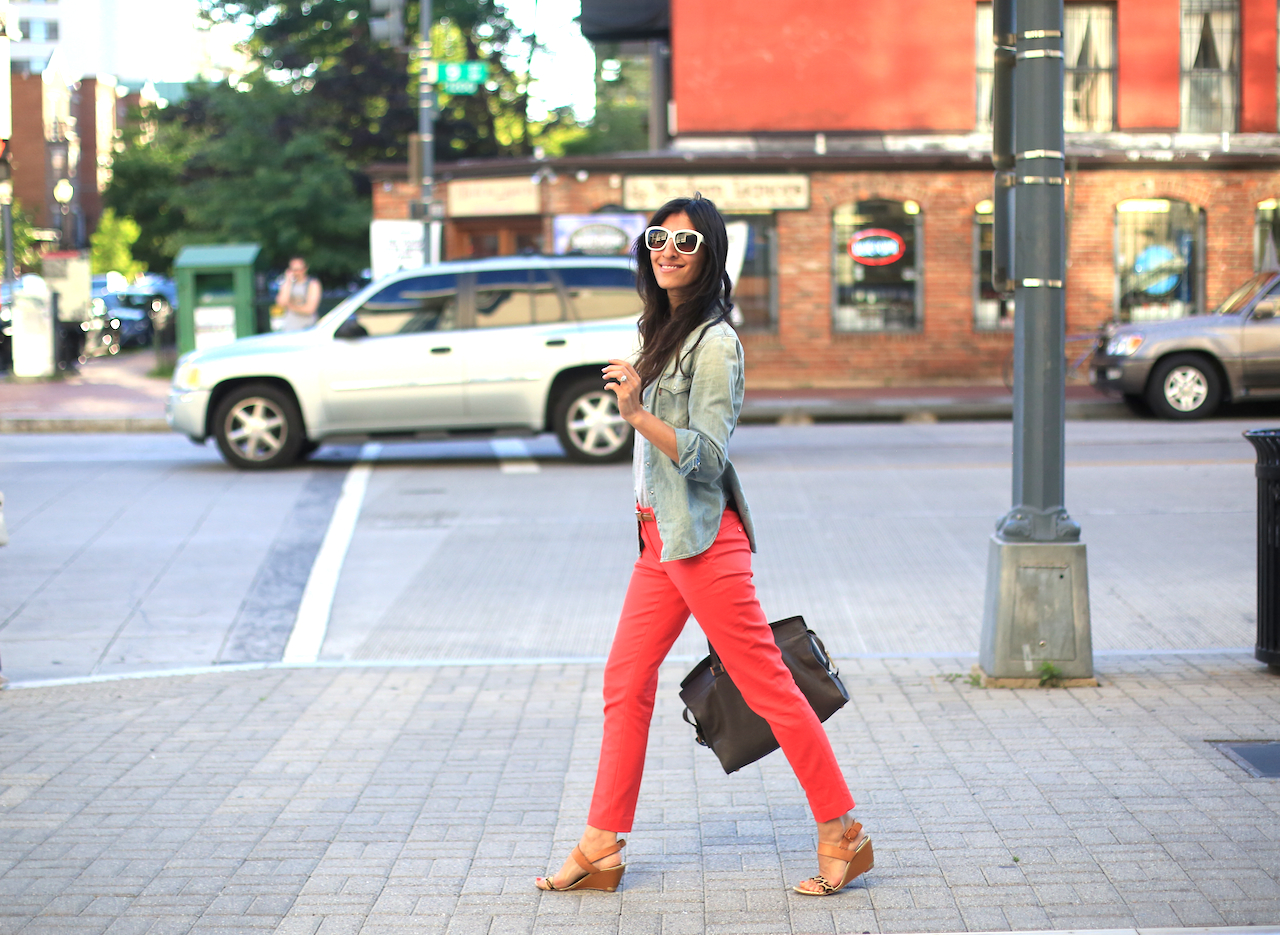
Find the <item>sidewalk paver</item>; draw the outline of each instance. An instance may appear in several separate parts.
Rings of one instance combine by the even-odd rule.
[[[645,781],[622,889],[616,894],[538,894],[531,880],[564,857],[585,820],[600,730],[600,667],[596,664],[281,668],[7,690],[0,702],[0,932],[535,933],[822,933],[1102,929],[1270,924],[1280,919],[1280,785],[1245,773],[1207,741],[1280,737],[1278,677],[1241,653],[1099,656],[1101,688],[1061,690],[985,690],[964,679],[970,659],[840,659],[853,702],[827,725],[876,847],[876,868],[849,891],[824,901],[800,897],[786,888],[813,871],[811,825],[800,790],[780,754],[726,777],[681,720],[676,690],[685,665],[664,666]]]

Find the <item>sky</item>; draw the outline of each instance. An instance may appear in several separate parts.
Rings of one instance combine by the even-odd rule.
[[[536,108],[531,108],[531,116],[538,119],[543,115],[537,111],[568,105],[572,106],[579,120],[588,120],[593,116],[595,103],[594,78],[594,53],[589,43],[583,37],[575,20],[580,12],[580,0],[505,0],[506,9],[513,22],[523,33],[535,32],[540,43],[547,47],[546,51],[535,55],[532,70],[535,80],[532,90]]]

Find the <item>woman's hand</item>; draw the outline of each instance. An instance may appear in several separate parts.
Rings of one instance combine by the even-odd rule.
[[[641,381],[635,368],[626,360],[612,359],[602,371],[607,382],[605,389],[612,390],[617,396],[619,413],[640,434],[675,463],[679,463],[676,434],[673,427],[643,408],[641,401]]]
[[[641,382],[637,371],[628,361],[619,359],[611,359],[602,372],[606,381],[605,389],[612,390],[617,396],[619,412],[628,423],[633,423],[636,416],[644,411],[641,402]]]

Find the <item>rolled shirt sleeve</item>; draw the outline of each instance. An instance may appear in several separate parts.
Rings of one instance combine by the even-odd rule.
[[[694,353],[688,405],[689,423],[687,428],[675,428],[678,457],[677,473],[691,482],[714,483],[719,481],[728,463],[728,443],[738,417],[743,395],[744,373],[741,343],[719,332],[707,334]]]

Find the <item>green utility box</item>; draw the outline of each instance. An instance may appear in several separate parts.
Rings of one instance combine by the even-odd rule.
[[[190,245],[182,248],[174,263],[180,305],[177,311],[177,343],[179,354],[229,343],[238,338],[257,334],[260,330],[255,305],[255,276],[260,248],[258,244],[229,244],[225,245]]]

